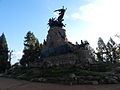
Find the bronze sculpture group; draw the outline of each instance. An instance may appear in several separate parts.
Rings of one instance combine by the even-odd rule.
[[[68,8],[64,9],[64,5],[62,9],[55,10],[54,12],[57,12],[58,10],[59,14],[59,15],[57,19],[55,18],[50,18],[49,21],[48,25],[51,27],[49,28],[54,27],[61,27],[62,29],[63,25],[65,28],[65,25],[61,22],[65,20],[63,19],[65,12],[67,9]]]

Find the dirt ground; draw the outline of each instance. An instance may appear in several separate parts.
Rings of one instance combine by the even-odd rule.
[[[66,85],[50,84],[40,83],[35,83],[22,80],[18,80],[6,78],[0,77],[0,90],[120,90],[120,84],[116,84],[102,85],[76,85],[72,86]]]

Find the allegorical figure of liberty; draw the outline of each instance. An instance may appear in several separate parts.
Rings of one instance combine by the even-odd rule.
[[[54,12],[59,11],[59,15],[57,20],[60,22],[64,21],[63,20],[64,15],[66,10],[68,10],[66,9],[68,8],[64,9],[64,5],[62,9],[55,10]]]

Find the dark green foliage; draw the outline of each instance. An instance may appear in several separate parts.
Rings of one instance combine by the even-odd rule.
[[[36,61],[34,60],[38,60],[40,57],[41,52],[40,54],[42,48],[42,44],[39,44],[39,42],[37,38],[35,37],[33,33],[29,31],[26,36],[25,39],[24,44],[24,48],[23,53],[24,53],[21,60],[20,59],[20,64],[26,66],[28,66],[29,68],[30,63]]]
[[[120,67],[116,67],[115,69],[114,67],[114,72],[116,73],[120,73]]]
[[[98,42],[97,53],[96,54],[99,61],[103,62],[104,61],[104,57],[103,56],[104,52],[106,52],[106,46],[102,38],[100,37],[99,36]]]
[[[3,33],[0,37],[0,72],[4,72],[5,70],[10,68],[10,62],[8,60],[8,54],[9,50],[8,52],[8,47],[6,39],[4,34]]]
[[[120,54],[119,49],[119,44],[118,46],[112,38],[111,37],[107,44],[105,44],[102,38],[99,38],[98,41],[98,46],[96,56],[97,54],[98,61],[106,62],[110,62],[113,63],[117,62],[120,57],[119,58]]]
[[[19,79],[30,80],[34,78],[41,77],[42,75],[41,71],[43,70],[39,68],[32,68],[26,67],[16,64],[14,65],[13,65],[11,69],[8,70],[7,75],[11,75],[11,77]]]
[[[39,68],[27,68],[25,73],[22,74],[22,76],[18,76],[18,78],[26,80],[32,80],[30,79],[41,77],[41,72]]]
[[[100,72],[96,70],[96,71],[85,70],[75,66],[64,67],[60,66],[53,66],[51,67],[50,67],[46,69],[41,69],[42,74],[41,72],[42,77],[46,78],[47,77],[55,77],[53,78],[60,77],[64,77],[72,73],[73,73],[78,76],[82,76],[95,75],[96,76],[102,72],[100,70]]]
[[[8,71],[8,75],[12,75],[10,76],[20,79],[28,80],[31,81],[33,79],[38,78],[42,78],[51,79],[53,81],[59,78],[60,78],[60,81],[63,77],[64,80],[70,79],[69,75],[71,74],[75,74],[77,76],[85,76],[83,77],[88,76],[98,76],[102,77],[102,73],[100,72],[98,72],[86,70],[81,69],[77,67],[72,67],[74,66],[67,68],[62,68],[57,66],[53,66],[46,69],[40,68],[31,68],[18,66]],[[59,81],[58,79],[57,83]]]

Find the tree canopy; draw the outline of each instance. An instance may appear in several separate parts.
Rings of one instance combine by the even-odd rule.
[[[25,66],[29,66],[30,63],[35,61],[36,60],[40,58],[40,52],[42,47],[38,40],[35,36],[31,31],[29,31],[24,38],[25,38],[24,44],[24,48],[23,53],[24,53],[20,61],[20,64]]]
[[[4,33],[0,36],[0,72],[2,72],[9,68],[10,66],[10,62],[8,60],[8,54],[9,52],[7,43]]]

